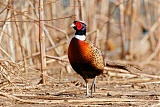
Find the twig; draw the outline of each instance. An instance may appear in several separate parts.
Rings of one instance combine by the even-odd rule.
[[[6,20],[0,20],[0,22],[37,22],[40,20],[18,20],[14,21],[12,20],[10,21]],[[69,15],[71,16],[60,17],[62,18],[49,19],[45,19],[39,21],[50,21],[49,22],[62,19],[70,18],[76,15]]]
[[[47,27],[55,29],[64,34],[65,34],[67,41],[69,41],[69,37],[67,33],[65,33],[67,32],[63,30],[54,26],[50,25],[45,23],[45,27],[46,25]]]
[[[119,102],[123,103],[121,102],[148,102],[153,101],[151,102],[155,101],[159,101],[157,100],[152,100],[138,99],[134,99],[120,98],[108,98],[106,99],[102,98],[104,99],[97,98],[93,98],[91,99],[82,99],[84,100],[80,99],[81,100],[77,99],[73,100],[68,100],[68,102],[73,103],[77,103],[75,102],[79,103],[83,103],[83,102],[87,103],[92,102],[112,102],[116,103],[117,102],[118,103]]]
[[[48,55],[45,56],[48,58],[50,58],[58,60],[64,62],[68,62],[70,61],[66,59],[62,59],[61,57],[52,56]]]
[[[65,41],[57,45],[45,48],[45,51],[48,51],[57,47],[61,45],[63,45],[67,43]],[[36,52],[34,53],[33,53],[30,55],[25,58],[27,59],[32,58],[36,56],[40,55],[40,52]]]
[[[142,61],[142,65],[147,64],[158,54],[159,51],[160,53],[160,37],[159,37],[157,45],[153,53],[143,62]]]
[[[3,96],[4,96],[12,100],[19,101],[25,103],[39,104],[47,104],[58,103],[62,103],[65,101],[63,100],[51,100],[47,101],[49,100],[44,101],[34,100],[27,100],[16,97],[7,93],[1,92],[0,91],[0,95]]]
[[[4,50],[1,43],[0,44],[0,50],[13,62],[14,62],[14,61],[10,55]]]

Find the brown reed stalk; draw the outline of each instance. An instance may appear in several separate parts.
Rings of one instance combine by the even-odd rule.
[[[90,7],[89,8],[87,11],[88,15],[88,31],[92,31],[97,29],[97,25],[96,16],[95,17],[96,10],[95,9],[97,5],[96,6],[97,1],[95,0],[91,0],[93,1],[88,1],[88,4],[86,6]],[[90,35],[90,39],[93,43],[94,42],[95,36],[95,35],[94,33],[91,37]]]
[[[110,32],[110,21],[108,21],[106,25],[106,38],[105,45],[109,44],[107,43],[109,38]],[[107,13],[106,13],[109,18],[111,16],[110,3],[108,1],[107,5],[108,4],[107,8],[108,6],[107,10]],[[107,59],[108,59],[107,56],[108,46],[105,46],[105,51],[104,58]],[[104,2],[103,4],[105,4]]]
[[[144,0],[144,9],[146,13],[147,14],[145,14],[148,27],[151,28],[151,16],[150,11],[151,9],[149,5],[150,5],[149,2],[150,1],[146,1]],[[153,38],[154,40],[154,37],[153,33],[149,35],[149,41],[151,45],[151,49],[153,52],[155,44]]]
[[[79,9],[80,9],[79,5],[79,1],[78,0],[74,0],[74,11],[76,15],[75,19],[73,20],[80,20],[80,14],[79,11],[80,13]]]
[[[39,9],[38,7],[39,15],[39,37],[40,47],[40,51],[41,65],[42,79],[40,82],[40,83],[43,82],[41,83],[46,84],[46,74],[47,76],[46,67],[46,60],[45,45],[45,37],[43,29],[44,27],[44,22],[40,20],[44,20],[44,16],[43,5],[43,0],[39,0]]]
[[[21,52],[23,60],[24,65],[24,69],[26,76],[25,75],[27,81],[28,77],[28,71],[27,66],[26,55],[24,47],[22,46],[22,42],[20,34],[20,27],[19,27],[17,22],[16,22],[15,23],[17,32],[18,40],[18,41],[20,45],[19,44]],[[15,22],[16,20],[16,19],[15,17]]]
[[[124,0],[120,0],[120,4],[121,2],[122,4],[121,3],[119,7],[120,9],[120,21],[121,35],[121,47],[122,45],[121,50],[122,48],[121,58],[124,59],[125,55],[125,42],[126,44],[125,39],[126,38],[125,31],[125,26],[124,19],[125,21],[124,17],[125,19],[124,14],[124,3],[123,5]]]
[[[135,0],[136,1],[132,1],[132,6],[131,10],[132,8],[131,12],[132,12],[130,21],[131,25],[130,29],[129,42],[129,54],[131,61],[133,58],[133,47],[134,43],[133,42],[136,35],[135,36],[136,32],[135,34],[136,30],[135,32],[136,26],[134,25],[136,25],[137,11],[137,6],[136,8],[137,4],[136,5],[137,1]]]
[[[83,0],[78,0],[79,10],[79,20],[84,20],[83,17],[83,8],[82,10],[83,4]]]

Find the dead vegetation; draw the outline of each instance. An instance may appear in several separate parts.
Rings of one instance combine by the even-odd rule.
[[[160,94],[159,86],[160,80],[160,31],[159,27],[160,21],[160,4],[159,0],[8,0],[4,1],[0,1],[0,105],[5,106],[40,106],[71,106],[75,105],[80,106],[142,106],[159,106]],[[104,74],[99,77],[97,83],[97,91],[94,95],[94,98],[86,98],[84,95],[84,82],[71,68],[67,58],[67,51],[70,40],[75,31],[69,27],[74,20],[84,20],[87,24],[87,37],[98,47],[102,50],[106,63],[110,64],[115,63],[124,65],[129,71],[122,69],[116,69],[112,67],[105,67]]]

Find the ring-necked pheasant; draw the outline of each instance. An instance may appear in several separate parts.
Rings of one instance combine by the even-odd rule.
[[[95,92],[96,77],[102,73],[103,73],[104,67],[104,63],[101,51],[94,46],[93,43],[90,42],[86,40],[86,24],[82,21],[74,21],[71,27],[73,27],[76,32],[71,41],[69,45],[68,52],[68,57],[71,65],[74,70],[81,76],[82,76],[86,83],[86,95],[89,96],[88,83],[88,79],[92,79],[93,77],[93,81],[91,87],[91,97],[92,95],[93,87]]]

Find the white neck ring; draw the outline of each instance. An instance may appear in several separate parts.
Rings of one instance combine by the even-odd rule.
[[[86,36],[84,35],[75,35],[72,37],[78,39],[82,41],[86,40]]]

